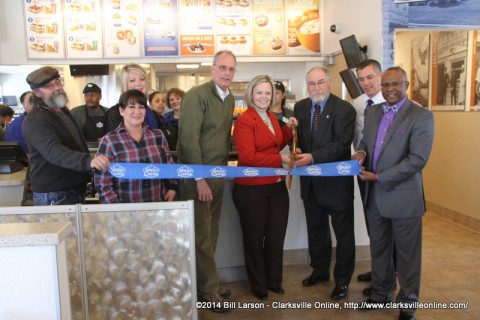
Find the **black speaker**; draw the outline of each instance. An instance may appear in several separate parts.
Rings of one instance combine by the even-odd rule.
[[[351,97],[354,99],[363,94],[363,91],[359,84],[357,79],[352,70],[348,69],[347,69],[340,72],[340,76],[342,77],[343,82],[344,82]]]
[[[70,65],[70,72],[73,77],[80,76],[94,76],[105,75],[109,75],[109,65],[107,64],[101,64],[97,65]]]

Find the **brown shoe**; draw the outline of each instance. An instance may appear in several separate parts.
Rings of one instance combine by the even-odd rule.
[[[207,294],[199,295],[198,300],[200,302],[206,302],[208,303],[204,306],[207,308],[211,311],[217,313],[223,313],[228,312],[231,310],[230,309],[218,291],[217,293],[211,294]]]

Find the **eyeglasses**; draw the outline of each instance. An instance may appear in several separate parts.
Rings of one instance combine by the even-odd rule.
[[[49,90],[53,90],[57,88],[59,86],[63,86],[64,82],[64,80],[60,78],[53,80],[52,81],[48,83],[43,86],[42,87]]]
[[[313,88],[317,86],[321,86],[325,85],[328,81],[329,80],[321,80],[316,82],[310,81],[312,82],[307,82],[307,86]]]
[[[231,73],[236,73],[236,68],[230,67],[228,67],[224,65],[219,65],[221,66],[215,65],[216,66],[220,69],[221,72],[225,72],[227,71]]]
[[[389,82],[381,83],[381,86],[386,89],[388,89],[390,87],[394,88],[398,88],[404,83],[409,82],[407,81],[402,81],[398,82]]]

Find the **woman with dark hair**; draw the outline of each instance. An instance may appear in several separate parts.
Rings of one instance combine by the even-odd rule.
[[[283,83],[279,81],[274,81],[276,101],[275,105],[272,106],[270,110],[273,112],[282,128],[287,123],[289,118],[293,116],[293,111],[287,108],[286,107],[286,100],[285,91],[286,93],[285,87]]]
[[[133,89],[123,93],[119,101],[119,111],[123,120],[118,127],[100,139],[97,155],[106,155],[111,162],[157,163],[158,164],[165,163],[174,164],[164,133],[160,130],[152,128],[144,123],[147,107],[147,99],[143,92]],[[109,172],[97,172],[95,174],[95,186],[99,194],[100,203],[137,202],[148,202],[173,201],[178,190],[177,181],[173,179],[151,179],[143,180],[114,178]]]
[[[182,99],[186,92],[178,88],[172,88],[168,90],[166,97],[166,101],[167,107],[171,109],[172,111],[165,114],[164,117],[164,126],[163,130],[168,142],[170,150],[175,151],[178,137],[178,128],[179,124],[180,108]]]
[[[149,105],[151,109],[161,115],[163,115],[165,111],[166,107],[166,98],[164,93],[157,91],[155,91],[149,94]]]
[[[273,176],[269,177],[234,178],[233,199],[239,213],[243,236],[244,250],[247,273],[251,288],[255,296],[261,300],[268,299],[267,290],[280,294],[285,293],[282,287],[283,271],[283,248],[288,219],[289,203],[289,198],[284,176]],[[282,168],[282,164],[290,163],[290,154],[279,154],[292,138],[291,125],[297,125],[297,120],[293,117],[287,120],[286,126],[282,129],[270,109],[275,104],[274,85],[269,76],[261,75],[252,79],[247,87],[245,99],[248,106],[247,110],[236,120],[233,135],[238,154],[238,166]]]

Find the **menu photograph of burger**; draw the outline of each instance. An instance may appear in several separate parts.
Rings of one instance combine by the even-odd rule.
[[[226,1],[217,1],[215,11],[216,15],[215,19],[216,41],[217,50],[231,50],[237,55],[251,55],[251,19],[252,9],[249,1],[245,0],[239,1]]]
[[[162,56],[179,55],[179,48],[178,44],[179,40],[178,31],[177,8],[177,0],[149,0],[144,2],[143,12],[144,38],[144,56]]]
[[[213,32],[214,11],[212,5],[212,1],[198,0],[181,0],[180,5],[179,23],[180,29],[180,54],[183,56],[202,56],[213,55],[215,52]]]
[[[256,0],[253,4],[252,20],[253,54],[262,55],[284,55],[286,52],[285,25],[285,9],[283,1],[274,2],[269,0]]]
[[[140,30],[138,18],[141,17],[142,7],[142,0],[103,0],[104,34],[104,39],[105,43],[104,48],[105,51],[104,56],[108,58],[141,57],[140,36]]]
[[[101,13],[100,0],[66,0],[64,9],[65,23],[66,49],[68,58],[80,58],[84,59],[95,58],[99,58],[103,57],[103,43],[100,23],[102,14]]]
[[[24,0],[25,21],[27,41],[27,50],[28,58],[33,59],[42,59],[65,58],[62,11],[61,1],[51,0]]]
[[[287,5],[288,47],[287,55],[294,55],[311,54],[314,52],[320,52],[320,17],[318,5],[318,1],[308,0],[298,3],[298,1],[292,0],[288,0]]]

